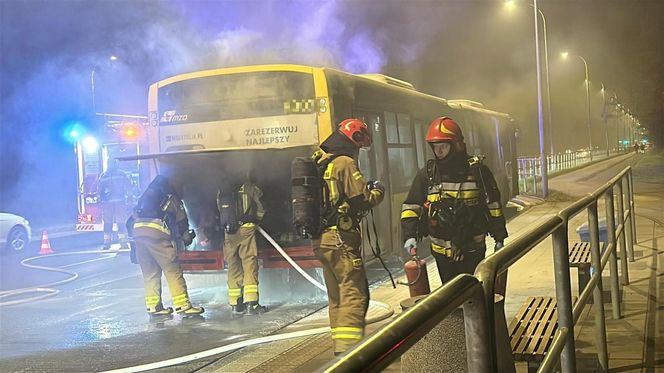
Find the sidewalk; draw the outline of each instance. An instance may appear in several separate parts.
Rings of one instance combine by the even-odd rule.
[[[609,162],[620,169],[608,177],[598,176],[601,181],[594,185],[570,181],[574,179],[588,181],[586,175],[598,175],[608,166],[598,164],[551,179],[550,189],[569,192],[574,189],[574,196],[556,192],[545,202],[529,207],[508,223],[509,240],[517,237],[579,198],[596,189],[625,167],[620,163],[634,164],[638,243],[635,247],[635,262],[629,264],[630,285],[623,287],[623,319],[612,320],[611,303],[605,303],[610,368],[614,371],[624,371],[664,369],[664,248],[664,182],[664,153],[654,154],[648,153],[644,156],[634,157],[630,154]],[[207,366],[200,372],[313,372],[334,358],[330,336],[327,333],[248,347],[237,351]],[[547,239],[510,268],[505,308],[508,323],[528,296],[555,296],[551,239]],[[593,312],[588,305],[575,329],[577,340],[578,371],[593,371],[595,358]],[[387,280],[371,288],[372,299],[390,305],[397,316],[401,311],[400,302],[409,297],[408,289],[401,285],[395,290]],[[327,307],[320,311],[283,329],[279,334],[327,326]],[[431,258],[427,266],[432,290],[439,287],[440,283],[435,264]],[[579,241],[574,229],[586,221],[586,215],[579,215],[570,222],[570,241]],[[367,326],[367,334],[386,326],[395,316]],[[398,360],[384,371],[391,372],[402,371]],[[572,293],[578,295],[576,274],[572,273]],[[517,363],[517,372],[527,372],[525,363]],[[494,244],[487,239],[487,247],[492,248]],[[569,182],[574,182],[575,189],[568,186]],[[406,280],[402,274],[398,280]],[[601,216],[604,210],[600,205]]]

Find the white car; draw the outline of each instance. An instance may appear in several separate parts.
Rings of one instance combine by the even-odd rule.
[[[30,242],[31,236],[31,229],[28,220],[20,216],[13,214],[0,212],[0,253],[5,254],[24,250]]]

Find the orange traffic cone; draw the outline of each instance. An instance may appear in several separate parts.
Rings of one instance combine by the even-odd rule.
[[[47,231],[45,230],[44,230],[42,235],[41,246],[39,254],[42,255],[52,254],[53,252],[48,237]]]

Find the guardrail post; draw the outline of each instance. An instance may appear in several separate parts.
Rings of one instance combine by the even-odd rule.
[[[616,183],[618,195],[617,204],[617,208],[620,218],[620,224],[622,225],[623,229],[620,235],[620,260],[621,270],[622,274],[621,281],[623,285],[629,285],[629,277],[628,270],[627,253],[626,238],[627,226],[625,223],[625,217],[623,184],[623,180],[622,178]],[[629,229],[631,232],[631,222],[629,222]],[[631,242],[631,233],[629,238]]]
[[[629,183],[629,173],[624,176],[624,177],[620,182],[621,184],[625,184],[623,189],[626,193],[625,194],[625,198],[626,202],[624,207],[628,210],[628,219],[626,223],[627,234],[626,238],[627,248],[627,258],[630,262],[634,262],[634,235],[635,237],[633,226],[633,204],[631,196],[631,189]]]
[[[537,176],[538,172],[537,168],[537,164],[534,159],[531,159],[532,168],[533,180],[533,194],[537,194]]]
[[[632,233],[633,235],[632,240],[634,244],[637,244],[636,223],[635,205],[634,196],[633,179],[632,168],[628,172],[628,199],[630,211],[630,216],[632,228]],[[632,246],[632,250],[628,253],[630,262],[634,261],[633,245]]]
[[[615,231],[614,199],[613,194],[613,186],[605,192],[605,203],[607,227],[607,238],[609,247],[611,251],[609,260],[612,304],[613,319],[619,319],[621,318],[619,285],[616,242]]]
[[[493,367],[499,367],[497,354],[498,346],[496,327],[496,309],[491,302],[495,299],[496,285],[496,281],[497,271],[494,263],[485,259],[484,261],[480,263],[476,269],[475,275],[482,285],[484,295],[487,319],[489,320],[487,327],[489,332],[487,337],[490,346],[489,355],[492,368]],[[503,315],[498,315],[498,317],[505,317],[504,313]]]
[[[464,303],[463,308],[464,320],[466,335],[467,364],[469,372],[491,372],[496,371],[492,357],[491,347],[487,341],[486,334],[491,330],[489,325],[494,324],[487,314],[487,309],[494,307],[494,304],[485,304],[483,290],[481,286],[477,286],[473,291],[475,295],[468,301]]]
[[[576,373],[575,343],[574,338],[574,318],[572,312],[571,287],[570,280],[569,258],[568,237],[568,222],[566,217],[563,224],[555,230],[552,237],[553,243],[553,251],[555,282],[558,318],[558,328],[568,328],[569,333],[566,339],[566,343],[561,356],[561,369],[563,373]]]
[[[593,294],[595,314],[596,347],[598,351],[598,359],[601,367],[601,371],[608,372],[609,366],[608,359],[607,338],[605,320],[605,312],[603,302],[602,267],[601,260],[601,254],[599,238],[598,214],[597,199],[588,207],[588,219],[591,249],[591,259],[592,267],[591,276],[599,276],[596,287],[593,290]]]

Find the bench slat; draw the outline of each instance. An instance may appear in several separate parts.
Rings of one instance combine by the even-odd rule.
[[[510,333],[511,347],[514,350],[521,337],[525,330],[525,326],[521,325],[521,321],[525,318],[527,313],[533,309],[533,304],[537,299],[534,297],[528,297],[526,301],[519,310],[517,314],[510,324],[509,329]]]
[[[542,360],[549,346],[552,341],[552,337],[557,329],[557,311],[555,298],[549,297],[529,297],[519,310],[509,326],[510,343],[512,348],[514,358],[517,360],[534,361],[538,362]]]
[[[571,249],[569,255],[569,262],[571,267],[577,267],[591,264],[591,251],[589,242],[576,242]]]
[[[548,352],[549,346],[553,341],[558,324],[557,309],[553,316],[550,322],[546,332],[542,337],[543,341],[538,349],[534,352],[534,356],[537,361],[542,361]]]
[[[547,305],[542,319],[538,321],[536,330],[532,335],[531,342],[524,351],[524,353],[529,354],[533,360],[537,360],[537,351],[544,351],[549,343],[548,339],[546,338],[547,330],[549,330],[557,328],[557,324],[551,322],[552,319],[556,318],[556,302],[554,298]]]
[[[523,317],[519,319],[517,327],[514,334],[514,342],[512,345],[513,351],[519,352],[523,351],[524,345],[528,341],[528,337],[530,333],[529,328],[530,327],[529,320],[534,319],[539,308],[544,299],[539,297],[530,298]]]
[[[540,307],[537,314],[537,317],[527,322],[530,324],[528,331],[528,338],[524,341],[526,342],[520,350],[526,360],[531,360],[533,353],[542,341],[541,337],[548,325],[548,322],[555,308],[555,300],[552,298],[545,298]]]

